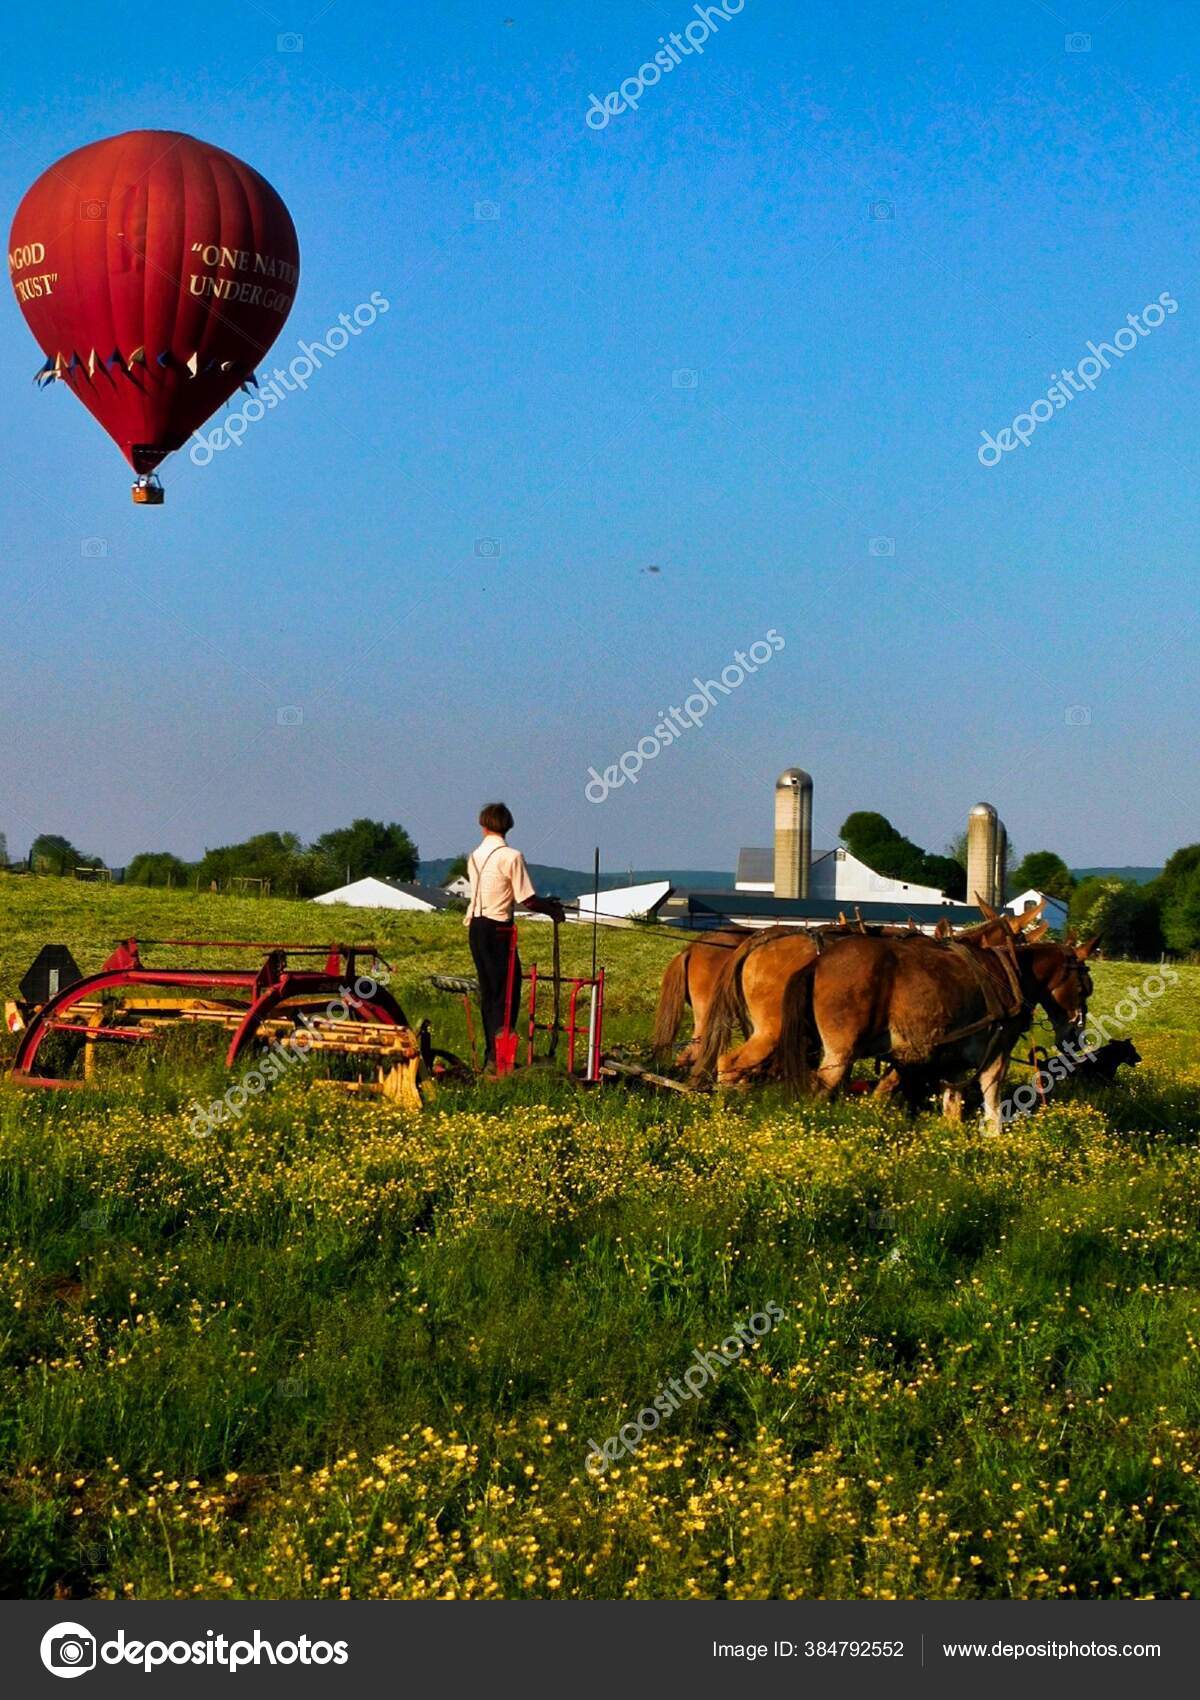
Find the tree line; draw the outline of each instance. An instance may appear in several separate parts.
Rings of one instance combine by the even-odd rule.
[[[1068,923],[1080,937],[1099,936],[1105,954],[1149,960],[1166,951],[1185,956],[1200,952],[1200,843],[1175,850],[1156,879],[1145,884],[1099,873],[1077,881],[1062,857],[1051,850],[1033,850],[1016,863],[1006,878],[1006,896],[1013,897],[1031,888],[1068,904]],[[933,886],[950,897],[966,901],[966,833],[961,834],[942,855],[930,854],[901,834],[884,815],[860,810],[843,822],[840,835],[850,852],[879,874],[911,883]]]
[[[1150,960],[1165,950],[1184,957],[1200,952],[1200,843],[1176,850],[1168,859],[1161,873],[1145,886],[1104,875],[1091,876],[1075,884],[1069,899],[1070,923],[1081,937],[1099,935],[1103,949],[1110,955]]]
[[[126,882],[150,887],[181,886],[223,891],[261,881],[274,895],[307,898],[368,875],[410,882],[418,876],[419,850],[403,826],[362,817],[306,844],[293,832],[264,832],[239,843],[206,849],[199,861],[189,862],[167,851],[142,852],[133,857],[123,873]],[[1060,855],[1047,849],[1026,854],[1007,876],[1007,896],[1032,888],[1067,903],[1070,924],[1081,937],[1098,936],[1107,955],[1152,959],[1165,950],[1184,957],[1200,952],[1200,843],[1175,850],[1156,879],[1144,885],[1100,873],[1077,881]],[[882,814],[862,810],[848,816],[839,834],[850,852],[882,876],[931,887],[966,902],[966,841],[963,833],[941,854],[927,852],[903,835]],[[77,869],[103,870],[103,859],[81,851],[62,835],[42,834],[32,844],[27,865],[35,873],[74,877]],[[7,865],[7,849],[0,833],[0,866]]]
[[[240,843],[208,848],[198,861],[189,862],[169,851],[145,851],[134,856],[124,870],[125,883],[151,887],[186,886],[223,891],[260,882],[276,896],[306,898],[322,894],[350,880],[373,876],[409,881],[416,879],[420,852],[403,825],[364,818],[325,833],[306,845],[296,833],[271,831],[257,834]],[[78,869],[103,870],[102,859],[82,852],[62,835],[44,834],[33,840],[28,861],[30,872],[73,877]]]

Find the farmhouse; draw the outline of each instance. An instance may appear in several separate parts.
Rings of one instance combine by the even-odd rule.
[[[1054,928],[1062,932],[1066,929],[1068,917],[1068,905],[1061,900],[1034,889],[1029,889],[1008,901],[1004,906],[1012,914],[1019,915],[1039,904],[1043,905],[1043,918]]]

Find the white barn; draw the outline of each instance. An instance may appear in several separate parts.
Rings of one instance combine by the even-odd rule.
[[[900,902],[949,905],[958,902],[937,889],[880,875],[844,848],[814,852],[810,868],[809,897],[843,905],[868,902]],[[744,848],[739,853],[735,885],[737,891],[769,893],[774,892],[774,850],[766,848]]]
[[[659,881],[582,894],[578,897],[578,920],[591,922],[594,917],[601,922],[607,920],[622,920],[654,914],[672,892],[670,881]]]
[[[367,876],[310,900],[319,904],[344,904],[355,907],[429,912],[451,908],[451,901],[443,891],[413,883],[397,881],[379,876]]]

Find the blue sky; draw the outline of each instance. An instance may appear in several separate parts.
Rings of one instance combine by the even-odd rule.
[[[15,855],[45,829],[119,864],[141,848],[200,849],[275,826],[309,836],[364,813],[403,820],[428,856],[467,847],[480,801],[502,794],[519,817],[515,839],[536,859],[582,866],[598,840],[607,865],[731,866],[739,844],[769,841],[773,777],[792,762],[815,774],[816,841],[828,845],[851,808],[880,809],[913,839],[940,850],[981,797],[996,803],[1019,850],[1050,845],[1075,862],[1153,862],[1196,836],[1195,691],[1198,352],[1197,15],[1184,4],[815,4],[752,0],[601,130],[584,116],[697,16],[689,0],[380,4],[50,4],[6,17],[0,113],[0,195],[9,212],[44,168],[71,148],[130,127],[183,128],[261,169],[290,205],[302,243],[301,289],[273,356],[281,364],[378,290],[390,311],[210,465],[168,462],[163,509],[134,509],[120,454],[67,392],[28,383],[40,359],[12,297],[0,314],[9,434],[0,485],[6,582],[0,626],[0,824]],[[785,647],[599,805],[583,786],[769,628]],[[1179,308],[990,469],[976,459],[983,430],[998,432],[1164,291]]]

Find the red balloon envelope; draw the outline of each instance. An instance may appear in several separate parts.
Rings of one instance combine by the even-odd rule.
[[[291,307],[298,280],[299,251],[293,222],[281,198],[256,171],[226,151],[179,132],[141,130],[105,139],[72,152],[47,170],[24,196],[13,223],[9,247],[9,271],[21,310],[46,357],[38,383],[63,382],[90,409],[139,474],[149,474],[252,374],[279,334]]]

